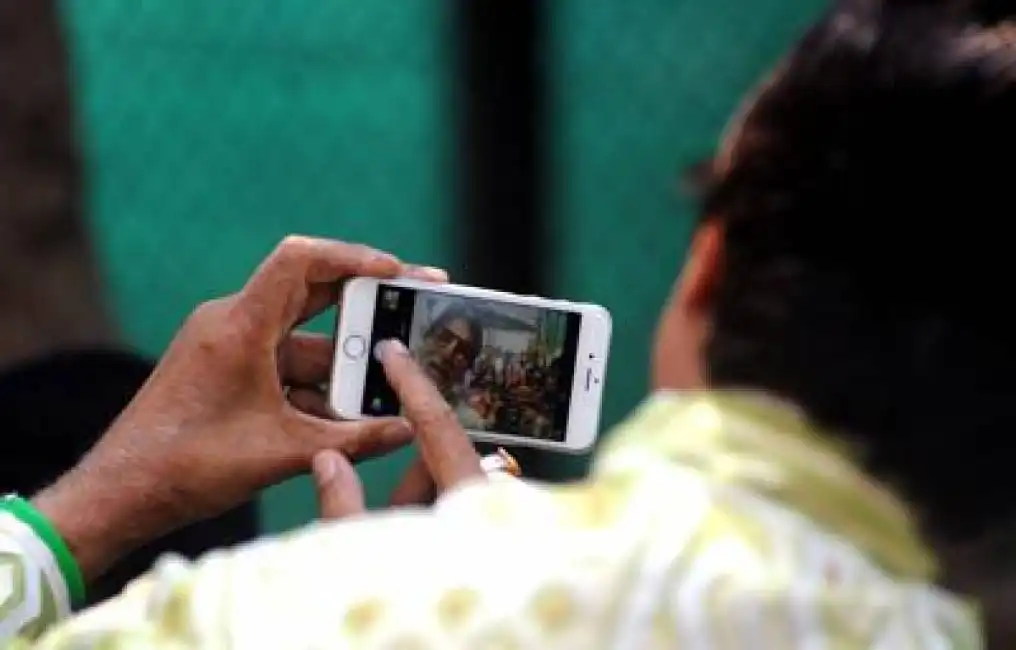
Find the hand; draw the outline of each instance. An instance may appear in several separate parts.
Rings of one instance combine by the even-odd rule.
[[[201,305],[185,323],[148,381],[102,439],[71,472],[33,500],[67,540],[87,578],[95,576],[127,550],[187,523],[213,516],[252,497],[257,490],[307,470],[314,455],[322,449],[337,449],[353,460],[382,453],[407,443],[411,434],[401,419],[377,419],[339,423],[314,416],[324,412],[322,397],[305,388],[327,381],[333,347],[327,339],[292,332],[293,328],[336,302],[340,282],[350,276],[392,277],[406,275],[438,281],[446,280],[443,272],[417,269],[365,246],[291,236],[272,253],[239,293]],[[290,392],[294,404],[287,401],[284,386],[300,387]]]
[[[419,454],[392,496],[391,503],[395,506],[429,502],[437,495],[468,481],[486,477],[480,458],[453,411],[432,382],[411,357],[403,344],[395,339],[379,345],[380,357],[388,382],[398,396],[405,415],[413,430]],[[335,519],[359,513],[364,510],[362,485],[350,463],[340,453],[322,452],[313,460],[322,519]]]

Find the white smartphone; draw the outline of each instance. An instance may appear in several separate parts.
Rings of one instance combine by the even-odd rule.
[[[402,409],[373,352],[379,342],[394,338],[402,340],[451,405],[468,434],[475,440],[579,454],[591,448],[597,437],[612,327],[609,311],[597,305],[566,302],[451,284],[436,284],[403,279],[385,280],[354,278],[345,284],[337,329],[335,361],[328,400],[335,415],[344,419],[399,415]]]

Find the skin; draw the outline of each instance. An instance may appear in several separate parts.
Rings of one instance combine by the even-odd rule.
[[[335,450],[352,461],[384,453],[408,443],[412,434],[401,418],[338,423],[313,415],[324,412],[323,395],[312,389],[328,379],[333,347],[329,340],[292,330],[336,301],[341,281],[351,276],[406,277],[445,282],[445,272],[406,265],[392,256],[364,246],[292,236],[282,242],[238,293],[202,305],[187,320],[145,385],[96,446],[67,474],[32,500],[64,537],[87,579],[95,577],[124,553],[182,525],[215,515],[252,497],[259,489],[309,470],[314,455],[325,449]]]

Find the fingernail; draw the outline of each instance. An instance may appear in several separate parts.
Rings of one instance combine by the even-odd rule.
[[[401,261],[395,256],[386,252],[375,251],[370,256],[367,261],[370,266],[379,266],[383,264],[395,267],[401,267]]]
[[[378,362],[382,362],[385,354],[408,354],[408,351],[404,344],[398,339],[388,339],[380,342],[375,346],[374,353],[375,358]]]
[[[323,452],[316,455],[313,460],[313,471],[316,478],[320,484],[324,484],[333,480],[338,471],[338,463],[335,457],[331,453]]]
[[[382,251],[374,251],[371,259],[378,261],[389,261],[393,262],[400,263],[400,260],[393,254]]]
[[[422,267],[421,271],[429,277],[437,281],[447,281],[449,276],[445,270],[434,267]]]

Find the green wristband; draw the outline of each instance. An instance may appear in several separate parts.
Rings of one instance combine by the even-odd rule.
[[[6,511],[29,527],[46,546],[54,557],[67,587],[72,605],[76,606],[84,603],[86,593],[83,575],[77,562],[67,545],[59,533],[43,514],[28,501],[16,495],[8,495],[0,499],[0,511]]]

